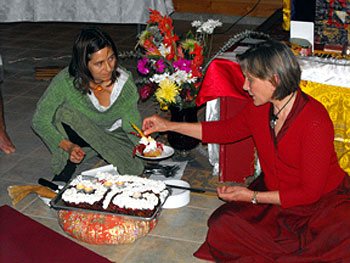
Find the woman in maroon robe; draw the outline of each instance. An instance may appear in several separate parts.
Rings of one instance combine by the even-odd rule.
[[[241,186],[218,187],[218,196],[227,202],[216,210],[208,220],[209,229],[206,240],[194,255],[199,258],[221,262],[350,262],[350,179],[339,166],[333,144],[334,134],[333,125],[325,108],[319,102],[302,92],[299,87],[301,72],[297,59],[286,45],[280,42],[267,41],[249,50],[238,58],[245,78],[243,88],[254,99],[244,109],[231,119],[223,121],[194,123],[173,123],[155,116],[144,119],[143,128],[146,135],[158,131],[175,131],[212,143],[231,143],[252,135],[257,151],[263,174],[248,187]]]

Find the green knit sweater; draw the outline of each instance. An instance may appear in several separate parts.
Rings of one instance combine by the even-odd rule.
[[[137,106],[137,102],[139,98],[136,87],[129,72],[129,76],[122,89],[117,99],[107,110],[102,112],[96,109],[88,96],[83,94],[73,86],[73,78],[69,75],[68,68],[64,68],[53,80],[44,94],[39,101],[32,122],[33,128],[43,140],[53,154],[52,163],[52,168],[54,173],[59,173],[64,167],[69,157],[68,153],[58,146],[64,138],[68,138],[61,124],[63,122],[69,125],[90,145],[92,149],[85,149],[87,152],[86,159],[95,154],[99,154],[107,161],[117,166],[120,173],[141,174],[144,166],[140,160],[132,156],[133,147],[138,143],[139,138],[128,132],[134,131],[130,123],[131,121],[140,127],[141,123],[141,118]],[[120,118],[122,122],[121,127],[111,132],[107,130]],[[91,150],[95,153],[89,152]]]

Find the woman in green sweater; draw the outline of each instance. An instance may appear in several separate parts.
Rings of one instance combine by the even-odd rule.
[[[74,42],[72,58],[69,67],[64,69],[55,77],[38,103],[33,119],[33,128],[43,140],[52,153],[52,170],[56,175],[52,180],[68,182],[79,163],[95,155],[100,155],[103,159],[117,167],[120,174],[133,174],[138,175],[142,173],[144,168],[141,160],[133,157],[133,150],[139,139],[130,133],[133,129],[129,122],[141,126],[141,118],[137,106],[139,96],[130,73],[120,66],[117,61],[117,51],[114,43],[109,35],[95,28],[88,28],[81,31]]]

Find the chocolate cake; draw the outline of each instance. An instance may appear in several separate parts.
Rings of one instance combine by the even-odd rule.
[[[80,175],[73,179],[62,195],[62,200],[66,206],[114,213],[142,217],[151,217],[161,204],[162,204],[169,193],[164,182],[128,175],[114,175],[107,173],[97,173],[96,177],[87,177]]]

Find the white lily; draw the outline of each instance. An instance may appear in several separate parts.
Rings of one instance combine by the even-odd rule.
[[[165,57],[170,54],[171,50],[171,49],[170,45],[169,47],[165,47],[165,45],[163,44],[161,44],[158,49],[162,56]]]
[[[202,24],[202,22],[198,20],[196,20],[192,22],[191,25],[193,27],[197,28],[201,26]]]
[[[215,28],[217,27],[221,27],[223,25],[222,22],[221,22],[218,20],[210,19],[206,22]]]

